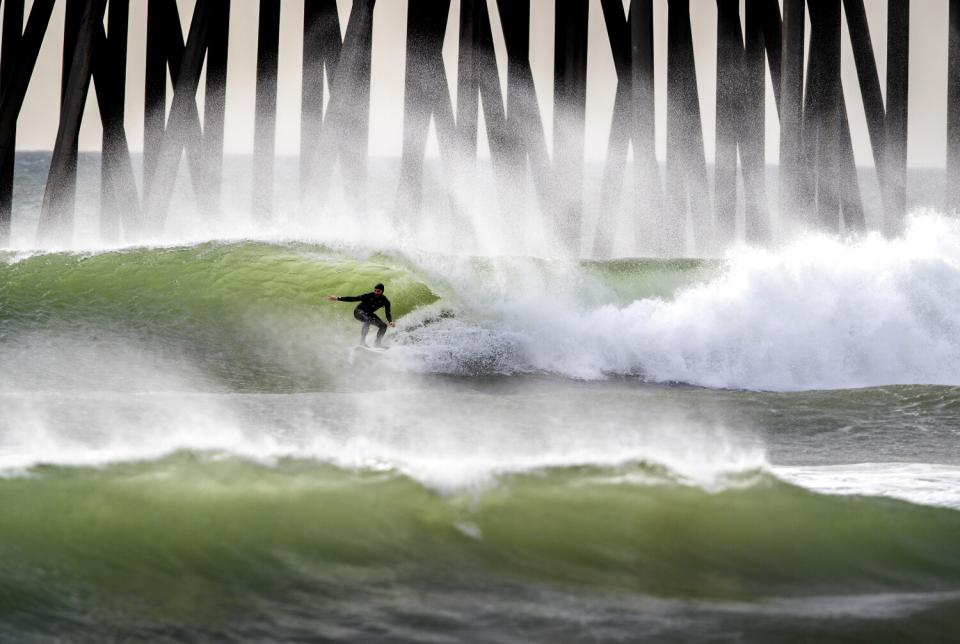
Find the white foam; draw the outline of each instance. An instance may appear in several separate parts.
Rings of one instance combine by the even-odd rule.
[[[710,489],[725,486],[731,475],[765,468],[765,451],[751,435],[682,418],[654,417],[624,425],[622,413],[600,414],[576,400],[564,401],[561,393],[506,397],[425,390],[399,390],[374,393],[260,394],[204,394],[171,391],[139,394],[99,392],[0,393],[0,470],[17,474],[37,464],[96,466],[117,462],[155,459],[179,450],[209,451],[268,461],[285,457],[311,459],[349,469],[385,469],[400,472],[440,492],[452,492],[489,486],[503,475],[536,472],[548,468],[576,466],[614,467],[640,462],[663,466],[676,480]]]
[[[922,463],[862,463],[846,465],[814,466],[783,466],[773,468],[774,473],[788,482],[825,494],[877,496],[896,498],[919,504],[948,507],[960,509],[960,466]]]
[[[430,371],[478,371],[492,363],[494,372],[547,372],[580,379],[598,379],[613,375],[641,375],[654,381],[686,383],[710,387],[785,390],[854,388],[892,384],[960,384],[960,222],[935,215],[913,216],[903,237],[889,241],[875,234],[854,242],[813,234],[777,251],[740,248],[728,255],[726,269],[715,279],[684,289],[670,300],[642,299],[625,306],[582,304],[583,284],[571,289],[550,289],[524,276],[497,298],[486,295],[474,302],[489,318],[479,322],[446,320],[413,334],[417,345],[396,353],[406,368]]]

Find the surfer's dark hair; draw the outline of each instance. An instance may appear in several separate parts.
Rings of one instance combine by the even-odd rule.
[[[379,283],[374,286],[374,290],[379,290],[383,291],[384,289],[384,285],[381,283]]]

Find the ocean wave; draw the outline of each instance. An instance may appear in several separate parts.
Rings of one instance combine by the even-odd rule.
[[[87,585],[95,592],[175,603],[185,569],[207,590],[205,603],[216,603],[219,593],[269,594],[294,584],[365,584],[389,577],[427,578],[459,573],[473,580],[531,582],[633,592],[656,596],[724,600],[843,593],[945,590],[960,582],[960,559],[954,542],[960,526],[960,512],[874,498],[823,496],[782,482],[764,472],[742,472],[720,491],[682,484],[682,477],[654,464],[635,462],[614,467],[572,466],[504,475],[492,487],[443,496],[391,468],[376,467],[346,470],[314,461],[284,460],[270,466],[224,456],[181,453],[164,459],[95,469],[38,467],[25,476],[0,480],[0,536],[5,554],[0,584],[0,611],[8,612],[31,597],[52,595]]]
[[[626,376],[646,381],[687,383],[704,387],[784,391],[857,388],[897,384],[960,385],[960,224],[941,216],[913,217],[904,237],[888,240],[873,235],[855,241],[812,235],[777,250],[733,250],[723,262],[632,260],[584,263],[523,258],[476,258],[334,249],[313,245],[242,242],[159,249],[133,249],[90,254],[39,254],[0,266],[0,331],[9,346],[32,346],[29,337],[67,337],[66,345],[121,336],[123,346],[144,346],[147,353],[162,353],[212,375],[229,388],[251,390],[301,390],[360,387],[354,360],[345,350],[356,342],[357,327],[346,306],[322,302],[326,293],[356,294],[384,280],[401,324],[393,337],[397,348],[379,365],[398,372],[479,375],[546,374],[584,380]]]

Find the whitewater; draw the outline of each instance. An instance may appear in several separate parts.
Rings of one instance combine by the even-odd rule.
[[[901,238],[804,235],[767,250],[739,246],[714,259],[628,259],[601,261],[459,254],[308,238],[230,238],[115,248],[0,252],[0,640],[55,641],[65,633],[87,632],[89,641],[298,640],[482,641],[611,640],[717,641],[818,639],[841,629],[853,641],[947,641],[960,625],[960,452],[960,222],[934,213],[914,214]],[[356,295],[384,281],[398,323],[385,356],[356,352],[358,329],[349,305],[324,301],[327,294]]]

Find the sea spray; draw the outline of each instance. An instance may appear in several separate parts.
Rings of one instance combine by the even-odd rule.
[[[436,327],[414,335],[412,368],[447,372],[550,373],[587,380],[623,375],[661,382],[679,382],[712,387],[782,390],[854,388],[890,384],[960,384],[960,231],[956,222],[933,216],[913,217],[905,237],[887,241],[876,235],[849,242],[813,234],[779,250],[743,249],[732,251],[717,275],[678,289],[669,297],[645,297],[632,302],[585,305],[574,288],[504,289],[502,296],[468,300],[495,322],[471,325],[469,316],[442,321]]]

